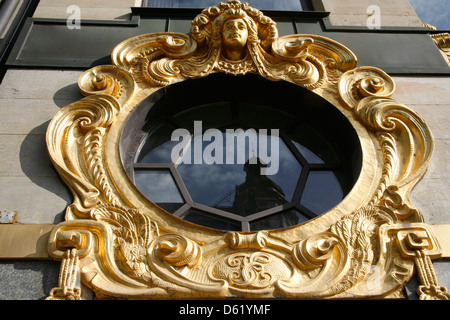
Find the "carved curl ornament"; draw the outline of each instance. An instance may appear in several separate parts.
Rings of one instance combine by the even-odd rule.
[[[381,70],[371,67],[357,67],[355,55],[346,47],[330,39],[313,35],[294,35],[279,37],[275,23],[258,10],[234,0],[204,9],[193,21],[190,34],[156,33],[142,35],[123,41],[112,52],[113,65],[95,67],[85,72],[79,79],[80,90],[86,97],[61,109],[50,123],[47,134],[47,146],[55,168],[73,193],[74,201],[67,209],[66,221],[54,227],[49,242],[49,251],[52,257],[68,262],[67,250],[74,252],[82,281],[100,297],[137,298],[220,298],[233,297],[266,298],[369,298],[398,297],[403,285],[412,277],[414,266],[424,256],[434,258],[440,257],[440,249],[430,229],[424,224],[420,213],[408,200],[409,192],[425,171],[433,150],[433,138],[427,126],[420,116],[407,107],[390,98],[395,89],[394,81]],[[189,79],[204,77],[217,71],[238,76],[253,73],[273,81],[288,81],[311,90],[329,101],[347,117],[359,135],[363,153],[363,164],[360,176],[352,191],[340,204],[328,212],[303,224],[283,229],[245,233],[214,230],[188,223],[162,210],[141,195],[126,174],[121,162],[119,144],[122,128],[132,110],[145,98],[163,86]],[[233,38],[226,33],[227,21],[243,22],[247,32]],[[414,235],[420,236],[421,245],[414,245]],[[249,89],[248,95],[260,94]]]

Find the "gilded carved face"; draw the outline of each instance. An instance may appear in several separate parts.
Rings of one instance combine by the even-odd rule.
[[[223,41],[226,47],[238,47],[243,48],[247,42],[248,36],[248,31],[247,26],[243,19],[240,18],[236,19],[231,19],[225,22],[222,33]]]

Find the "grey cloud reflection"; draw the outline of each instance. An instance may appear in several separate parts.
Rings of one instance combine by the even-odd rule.
[[[156,203],[182,203],[183,200],[173,179],[170,172],[166,171],[141,171],[137,170],[135,173],[135,181],[136,185],[139,189],[147,198]]]

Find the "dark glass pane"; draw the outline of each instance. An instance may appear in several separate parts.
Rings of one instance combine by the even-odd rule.
[[[193,131],[195,121],[202,121],[202,128],[204,129],[221,127],[225,123],[231,122],[232,118],[231,104],[228,102],[217,102],[219,103],[214,103],[202,105],[194,108],[191,108],[176,115],[173,118],[178,124],[191,131]]]
[[[137,187],[142,193],[145,196],[150,200],[162,208],[172,213],[182,206],[184,201],[169,170],[135,170],[135,183]]]
[[[275,184],[281,188],[285,197],[288,202],[292,201],[293,196],[302,168],[302,167],[283,141],[282,139],[278,139],[278,149],[272,148],[269,152],[274,160],[275,159],[278,158],[278,167],[275,173],[275,164],[272,173],[266,176],[272,180]],[[267,160],[264,156],[260,158],[267,163],[268,158]],[[260,137],[264,137],[264,135],[260,135]]]
[[[185,156],[177,168],[194,202],[231,212],[244,216],[280,205],[291,201],[301,170],[300,165],[280,138],[263,134],[258,135],[256,131],[237,131],[233,133],[215,132],[213,138],[207,134],[204,135],[203,142],[212,140],[201,145],[201,137],[194,137],[190,150],[191,154]],[[196,144],[200,145],[196,148],[203,151],[202,157],[195,158]],[[212,151],[211,144],[219,140],[216,150]],[[266,168],[263,175],[261,170],[265,163]]]
[[[295,141],[293,141],[293,143],[295,146],[300,152],[307,162],[311,164],[324,164],[324,161],[310,150],[304,146],[299,143]]]
[[[146,141],[143,145],[141,149],[137,158],[136,162],[141,163],[167,163],[171,162],[171,153],[173,149],[180,141],[171,141],[171,137],[174,130],[176,130],[176,127],[168,123],[163,123],[150,133]]]
[[[241,223],[236,221],[219,216],[209,213],[193,209],[192,209],[182,218],[185,220],[196,224],[215,229],[223,230],[236,231],[241,231]]]
[[[184,8],[205,8],[211,6],[216,5],[222,1],[219,0],[147,0],[147,7]],[[278,10],[301,11],[302,9],[300,0],[276,0],[278,1],[270,0],[246,0],[240,2],[248,2],[250,6],[258,9],[265,10]]]
[[[331,209],[342,201],[344,195],[339,181],[333,171],[310,171],[305,188],[302,195],[301,204],[316,214],[321,214]]]
[[[269,107],[258,104],[243,103],[239,103],[238,114],[238,121],[242,124],[248,127],[257,128],[273,128],[282,129],[287,127],[295,121],[295,117],[288,113]]]
[[[303,124],[291,132],[290,136],[294,144],[303,156],[308,163],[315,164],[327,163],[328,164],[336,164],[340,162],[337,154],[333,148],[327,140],[320,134],[314,129],[308,125]]]
[[[250,231],[266,230],[282,228],[291,226],[299,224],[310,220],[296,210],[292,209],[280,213],[271,215],[267,217],[256,220],[250,223]]]

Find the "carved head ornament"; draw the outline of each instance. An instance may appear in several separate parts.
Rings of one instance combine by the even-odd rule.
[[[271,44],[278,38],[278,31],[276,27],[276,23],[271,19],[258,10],[248,6],[248,3],[241,3],[236,0],[232,0],[205,9],[196,17],[192,23],[191,31],[191,35],[199,44],[203,44],[205,39],[209,40],[213,46],[222,44],[224,26],[227,21],[239,19],[245,24],[248,34],[248,41],[250,45],[256,45],[260,44],[265,50],[269,49]]]

